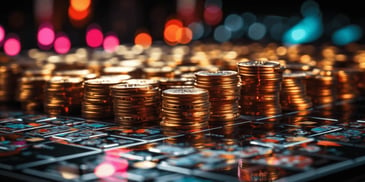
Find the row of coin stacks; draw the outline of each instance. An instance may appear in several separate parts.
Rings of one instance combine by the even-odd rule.
[[[270,44],[266,46],[256,44],[250,45],[225,45],[218,46],[206,44],[193,45],[190,49],[176,47],[172,48],[156,47],[128,55],[96,53],[82,49],[63,57],[59,55],[34,51],[30,52],[26,61],[22,59],[9,61],[1,65],[0,80],[0,98],[2,102],[11,102],[15,100],[21,104],[23,109],[28,112],[43,112],[54,115],[80,115],[86,118],[95,119],[112,119],[118,115],[119,119],[118,123],[139,123],[145,120],[162,120],[164,116],[159,108],[165,109],[163,103],[163,91],[172,88],[188,88],[195,87],[208,90],[210,107],[209,123],[232,122],[241,114],[246,115],[273,115],[292,110],[304,110],[314,106],[331,103],[340,100],[352,99],[364,95],[365,63],[365,53],[360,48],[347,52],[347,61],[343,61],[340,52],[332,47],[325,47],[318,49],[323,56],[315,60],[315,54],[313,47],[287,47]],[[155,82],[155,91],[137,92],[133,85],[145,83],[150,81]],[[112,91],[111,87],[124,83],[134,80],[130,86],[133,91]],[[149,114],[155,114],[154,118],[137,118]],[[134,110],[130,107],[131,103],[138,105],[139,110]],[[143,105],[140,100],[148,100]],[[110,93],[114,93],[118,95],[113,97]]]

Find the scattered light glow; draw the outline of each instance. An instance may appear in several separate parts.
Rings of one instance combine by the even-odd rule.
[[[55,39],[54,46],[54,50],[59,54],[64,54],[68,52],[70,50],[71,46],[71,42],[69,38],[65,35],[60,35]]]
[[[104,162],[104,163],[99,164],[95,169],[94,172],[95,175],[100,178],[112,176],[116,171],[115,167],[112,164]]]
[[[112,52],[116,51],[116,50],[118,47],[120,43],[119,39],[116,35],[112,34],[106,36],[103,42],[103,47],[106,52]]]
[[[362,37],[362,33],[363,31],[361,27],[357,25],[349,25],[344,27],[343,27],[335,32],[333,33],[332,38],[333,43],[340,46],[348,44],[354,42],[358,40]]]
[[[243,18],[240,16],[236,14],[231,14],[229,15],[225,18],[224,25],[229,29],[232,31],[237,31],[243,28],[244,22],[243,23]]]
[[[95,48],[101,46],[103,42],[103,34],[99,26],[95,25],[90,25],[87,31],[86,36],[86,42],[89,47]]]
[[[195,40],[197,40],[203,37],[204,33],[204,25],[200,22],[195,22],[188,25],[188,26],[192,31],[193,35],[192,39]]]
[[[0,46],[3,41],[5,37],[5,30],[0,24]]]
[[[266,28],[266,26],[264,24],[256,22],[256,23],[251,24],[249,28],[248,29],[248,37],[252,39],[253,40],[258,40],[262,39],[265,35],[267,31]]]
[[[16,36],[10,36],[10,37],[6,39],[4,43],[4,47],[3,47],[6,54],[10,56],[14,56],[18,55],[21,50],[21,44],[19,38]]]
[[[70,5],[74,10],[79,11],[84,11],[89,8],[91,4],[91,0],[70,0]]]
[[[221,25],[217,27],[214,31],[214,40],[218,41],[219,42],[225,42],[227,41],[231,38],[232,34],[230,30],[223,25]]]
[[[152,44],[152,38],[150,34],[144,32],[142,33],[137,34],[134,40],[134,42],[136,45],[140,45],[144,47],[145,48],[147,48],[151,46]]]
[[[45,24],[40,25],[39,30],[38,28],[37,39],[39,44],[41,48],[43,48],[51,45],[53,42],[55,38],[55,33],[52,25],[48,23],[43,23]]]
[[[213,26],[219,24],[219,23],[222,19],[223,13],[222,14],[222,10],[219,6],[215,5],[208,5],[204,10],[204,20],[208,25],[212,25]]]

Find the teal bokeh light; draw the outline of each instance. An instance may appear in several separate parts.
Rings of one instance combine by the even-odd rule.
[[[332,38],[333,43],[340,46],[348,44],[359,40],[362,36],[362,28],[357,25],[349,25],[339,29],[333,33]]]

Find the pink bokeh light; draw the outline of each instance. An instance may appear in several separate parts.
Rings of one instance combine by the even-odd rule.
[[[119,38],[115,35],[113,34],[111,34],[106,36],[103,43],[103,47],[106,52],[114,52],[119,45],[120,43]]]
[[[222,19],[222,14],[223,16],[222,10],[219,6],[213,5],[208,5],[204,10],[204,21],[209,25],[213,26],[219,24],[219,23]]]
[[[101,46],[103,42],[103,34],[100,27],[98,26],[93,25],[89,27],[86,34],[86,42],[89,47],[95,48]]]
[[[5,36],[5,30],[0,24],[0,46],[1,44],[4,40]]]
[[[51,45],[55,39],[55,33],[51,24],[45,23],[40,26],[38,30],[37,37],[38,42],[41,47],[43,46],[47,47]]]
[[[21,50],[21,44],[19,38],[16,36],[8,36],[10,37],[6,39],[4,43],[4,51],[7,55],[11,56],[15,56],[18,55]]]
[[[54,45],[54,49],[56,52],[56,53],[60,54],[64,54],[68,52],[70,50],[71,46],[71,42],[68,36],[67,36],[63,34],[60,35],[59,34],[55,40]]]

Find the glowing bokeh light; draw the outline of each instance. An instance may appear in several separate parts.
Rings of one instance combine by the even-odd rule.
[[[182,21],[181,21],[177,19],[172,19],[168,20],[165,24],[165,28],[166,28],[172,25],[175,25],[179,27],[182,27],[183,25]]]
[[[0,46],[3,41],[5,37],[5,30],[0,24]]]
[[[322,22],[321,17],[313,16],[308,16],[301,20],[295,25],[286,31],[283,36],[282,41],[286,44],[295,44],[308,43],[313,41],[317,39],[322,35],[323,31],[323,26]]]
[[[203,37],[204,33],[204,25],[200,22],[195,22],[188,25],[188,27],[192,30],[193,34],[193,35],[192,39],[195,40],[197,40]]]
[[[89,47],[95,48],[101,46],[103,42],[103,34],[99,26],[95,25],[90,25],[87,31],[86,36],[86,42]]]
[[[120,43],[119,39],[116,35],[112,34],[106,36],[103,42],[103,47],[106,52],[112,52],[116,51],[116,50]]]
[[[100,178],[112,176],[116,171],[115,167],[112,164],[108,163],[103,163],[99,164],[94,170],[94,173],[96,176]]]
[[[70,5],[74,10],[79,11],[84,11],[89,8],[91,4],[91,0],[70,0]]]
[[[362,28],[357,25],[349,25],[344,27],[343,27],[334,32],[332,36],[332,40],[334,44],[342,46],[356,41],[360,39],[362,36],[363,31]]]
[[[4,48],[4,52],[8,55],[10,56],[14,56],[18,55],[21,50],[21,44],[19,38],[16,36],[11,36],[5,40],[3,48]]]
[[[57,38],[55,40],[54,44],[54,48],[55,52],[57,52],[59,54],[64,54],[68,52],[70,50],[71,46],[71,42],[70,39],[65,35],[64,34],[57,36]]]
[[[265,35],[267,31],[266,28],[266,26],[264,24],[256,22],[256,23],[251,24],[249,28],[248,29],[248,37],[252,39],[253,40],[258,40],[262,39]]]
[[[208,25],[212,25],[213,26],[219,24],[219,23],[222,19],[222,9],[219,7],[215,5],[209,5],[211,6],[207,6],[204,10],[204,20]]]
[[[214,31],[214,40],[218,41],[219,42],[225,42],[229,40],[231,38],[232,34],[230,30],[226,27],[223,25],[221,25],[217,27]]]
[[[142,32],[144,33],[141,33],[137,34],[134,40],[134,42],[136,45],[140,45],[144,47],[145,48],[147,48],[151,46],[152,44],[152,38],[150,34],[146,33]]]
[[[81,11],[76,10],[72,7],[70,6],[68,9],[68,14],[71,19],[76,21],[80,21],[86,19],[90,13],[90,9],[88,9]]]
[[[178,31],[181,27],[174,24],[167,26],[164,31],[164,37],[165,41],[169,44],[177,44],[178,41],[177,34]]]
[[[177,39],[178,43],[183,44],[187,44],[191,42],[193,35],[192,31],[187,27],[182,27],[178,29],[177,34]]]
[[[55,38],[55,33],[51,24],[45,23],[40,26],[38,30],[37,37],[38,42],[42,49],[43,46],[50,46],[53,42]]]
[[[236,14],[231,14],[229,15],[225,18],[224,25],[229,29],[232,31],[237,31],[243,28],[244,22],[242,17]]]

